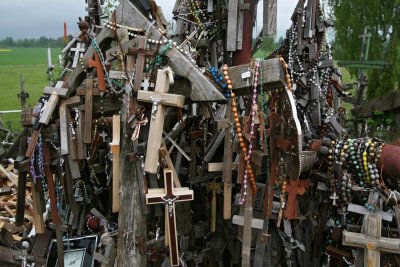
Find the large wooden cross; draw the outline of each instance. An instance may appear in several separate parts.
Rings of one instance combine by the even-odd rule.
[[[153,103],[152,114],[151,113],[150,133],[147,144],[147,149],[145,163],[145,171],[153,174],[157,173],[159,156],[159,150],[161,146],[165,112],[165,105],[177,107],[183,107],[185,99],[183,95],[168,94],[169,86],[167,71],[165,70],[158,70],[155,92],[139,90],[137,97],[138,101],[148,102]]]
[[[168,238],[171,264],[171,266],[179,266],[179,256],[177,234],[176,227],[175,206],[175,202],[189,201],[193,200],[193,190],[184,187],[182,188],[174,188],[173,183],[173,177],[172,171],[168,169],[164,169],[164,184],[165,188],[153,189],[149,189],[146,198],[146,204],[150,205],[155,204],[165,204],[166,230],[166,234]]]
[[[400,254],[400,239],[387,238],[381,237],[382,220],[379,215],[374,215],[370,214],[364,216],[365,234],[343,231],[343,245],[358,247],[363,248],[366,250],[364,254],[364,266],[367,267],[380,266],[380,251],[391,253]]]
[[[47,125],[49,122],[54,110],[58,103],[59,97],[66,97],[68,92],[68,89],[64,88],[60,88],[63,86],[64,82],[59,80],[55,86],[56,87],[45,87],[43,93],[46,94],[50,94],[50,97],[46,104],[42,114],[41,115],[39,121],[39,123]]]

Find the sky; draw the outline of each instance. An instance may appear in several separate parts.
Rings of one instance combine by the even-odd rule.
[[[63,27],[65,21],[67,24],[67,30],[68,34],[73,34],[79,31],[77,24],[79,17],[83,17],[87,14],[85,10],[86,6],[85,0],[0,0],[0,35],[0,39],[10,36],[14,39],[33,38],[37,38],[42,36],[49,37],[58,37],[63,36]],[[290,18],[294,10],[297,0],[278,0],[278,19],[277,24],[278,32],[277,37],[283,36],[291,24]],[[162,8],[167,20],[171,21],[174,0],[157,0],[157,2]],[[262,1],[260,1],[259,16],[256,24],[258,31],[262,28]]]

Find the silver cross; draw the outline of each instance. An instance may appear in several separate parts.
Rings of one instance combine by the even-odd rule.
[[[155,118],[155,114],[157,111],[158,101],[155,97],[151,96],[150,97],[150,98],[153,102],[152,109],[151,113],[153,121]]]
[[[169,216],[172,217],[173,206],[173,202],[174,203],[176,199],[178,199],[179,196],[175,196],[174,198],[167,198],[169,199],[162,197],[161,198],[168,206],[168,208]]]

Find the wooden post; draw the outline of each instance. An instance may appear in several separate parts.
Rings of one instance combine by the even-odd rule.
[[[84,137],[83,139],[84,143],[90,144],[92,140],[92,124],[93,116],[92,118],[93,106],[93,79],[87,78],[89,79],[86,79],[85,102],[85,112],[84,129],[83,133]]]
[[[168,238],[169,244],[171,266],[180,266],[179,257],[178,244],[176,227],[175,208],[175,202],[188,201],[193,200],[193,191],[186,188],[174,188],[173,184],[172,171],[168,169],[164,169],[164,179],[165,189],[149,189],[146,198],[146,202],[148,205],[155,204],[164,204],[165,206],[166,230],[166,234]]]
[[[364,216],[365,224],[365,234],[355,233],[343,231],[343,245],[358,247],[363,248],[367,251],[364,254],[364,267],[371,267],[380,266],[380,251],[397,254],[400,254],[400,240],[398,239],[387,238],[381,237],[382,221],[381,217],[378,215],[374,215],[370,214]]]
[[[149,102],[153,102],[152,118],[150,125],[150,133],[147,144],[147,148],[145,164],[145,171],[149,173],[155,174],[158,168],[159,150],[161,146],[163,126],[164,126],[165,108],[164,104],[177,107],[183,107],[184,103],[184,96],[179,95],[167,94],[169,87],[168,76],[166,70],[158,70],[155,92],[145,91],[139,91],[137,98],[140,101]]]
[[[227,128],[225,132],[224,147],[223,175],[224,189],[224,199],[223,218],[226,220],[230,219],[232,211],[231,212],[232,192],[232,167],[233,147],[233,143],[231,139],[231,132],[230,130],[232,118],[231,104],[231,100],[229,100],[226,106],[226,117],[229,123]]]
[[[120,209],[120,198],[119,194],[120,186],[120,175],[121,177],[120,170],[120,115],[114,115],[113,118],[113,138],[112,143],[110,143],[111,147],[111,151],[113,156],[112,169],[113,173],[112,180],[113,178],[112,188],[113,186],[112,193],[112,211],[117,213]]]

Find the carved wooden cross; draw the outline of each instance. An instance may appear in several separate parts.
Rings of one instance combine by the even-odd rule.
[[[142,36],[137,36],[136,39],[137,39],[138,47],[135,47],[129,48],[129,53],[137,54],[137,57],[135,66],[134,85],[134,89],[133,87],[134,92],[138,92],[140,90],[142,83],[143,73],[145,61],[146,56],[154,56],[156,53],[156,51],[150,51],[146,50],[147,40],[147,38]]]
[[[382,219],[379,215],[375,215],[369,214],[364,217],[365,230],[365,234],[356,233],[345,231],[343,231],[343,245],[358,247],[363,248],[367,251],[364,252],[364,267],[380,266],[380,251],[391,253],[400,254],[400,239],[387,238],[381,237]]]
[[[82,55],[80,54],[85,52],[85,44],[83,43],[78,42],[75,48],[71,48],[70,51],[74,52],[74,56],[72,66],[72,68],[76,68],[76,67],[81,56]]]
[[[150,205],[155,204],[165,204],[166,230],[166,235],[168,236],[170,256],[172,266],[179,266],[179,256],[177,234],[176,228],[175,207],[175,202],[189,201],[193,200],[193,191],[186,188],[174,188],[173,183],[172,171],[168,169],[164,169],[164,189],[149,189],[146,198],[146,204]]]
[[[145,164],[145,171],[154,174],[157,172],[159,156],[159,151],[161,144],[165,113],[165,105],[177,107],[183,107],[185,99],[183,95],[167,94],[169,87],[168,77],[166,70],[158,70],[155,92],[139,90],[137,97],[138,101],[148,102],[153,103],[150,126],[150,133],[147,144],[147,148]]]
[[[102,63],[97,52],[94,52],[95,58],[95,60],[94,60],[89,57],[88,60],[89,67],[94,67],[96,70],[98,82],[98,87],[101,93],[104,93],[106,90],[105,78],[104,70],[102,64]]]
[[[288,196],[285,207],[284,216],[285,218],[289,220],[296,219],[297,217],[297,195],[303,195],[305,192],[308,182],[303,182],[298,179],[296,180],[290,180],[290,181],[287,185],[286,190],[288,194]]]

